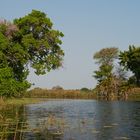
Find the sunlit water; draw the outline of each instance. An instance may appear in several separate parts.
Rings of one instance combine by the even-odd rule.
[[[24,118],[28,126],[28,131],[22,134],[22,139],[25,140],[128,140],[140,140],[140,102],[120,101],[112,101],[110,102],[106,101],[84,100],[51,100],[37,104],[26,105],[24,108]]]
[[[8,106],[0,109],[0,139],[3,140],[140,140],[140,102],[122,101],[106,101],[84,100],[68,100],[50,100],[44,101],[38,104],[32,104],[24,106]]]

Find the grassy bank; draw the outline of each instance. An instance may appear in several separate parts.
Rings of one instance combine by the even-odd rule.
[[[28,91],[24,96],[24,98],[10,98],[0,99],[0,105],[14,105],[31,104],[38,103],[42,101],[46,100],[50,98],[57,99],[92,99],[103,100],[107,100],[106,98],[97,96],[96,95],[93,91],[89,91],[73,90],[50,90],[38,88],[35,88],[35,89]],[[140,101],[140,88],[135,88],[131,91],[134,91],[128,95],[127,100],[132,101]],[[121,97],[120,98],[115,96],[114,97],[112,100],[126,100]]]
[[[0,101],[0,105],[18,105],[31,104],[38,103],[46,99],[31,98],[9,98],[7,99],[2,100],[4,101]]]
[[[132,93],[128,95],[128,100],[133,101],[140,101],[140,88],[134,88],[132,91]]]

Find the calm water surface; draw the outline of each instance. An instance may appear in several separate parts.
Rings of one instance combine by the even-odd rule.
[[[40,127],[46,124],[46,128],[51,131],[51,129],[55,129],[55,127],[58,131],[62,130],[63,134],[60,139],[69,140],[91,140],[95,139],[100,140],[123,139],[136,139],[136,140],[140,139],[140,103],[138,102],[124,102],[120,101],[108,102],[104,101],[84,100],[51,100],[46,102],[38,104],[30,105],[26,106],[27,112],[27,119],[32,128]],[[44,131],[43,134],[45,135]],[[49,122],[47,121],[50,120]]]
[[[37,104],[33,104],[24,106],[24,109],[23,113],[20,113],[22,119],[24,119],[28,125],[28,132],[26,128],[26,131],[22,135],[21,139],[26,140],[130,140],[140,140],[140,102],[120,101],[114,101],[110,102],[106,101],[84,100],[50,100],[48,101]]]

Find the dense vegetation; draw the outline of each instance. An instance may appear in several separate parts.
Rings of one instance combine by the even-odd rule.
[[[104,48],[100,50],[101,51],[95,53],[93,58],[95,59],[97,64],[99,65],[99,69],[95,71],[93,76],[97,79],[98,82],[96,87],[94,91],[96,92],[98,96],[104,97],[110,99],[110,98],[114,98],[114,96],[117,96],[119,98],[127,98],[129,94],[135,93],[136,90],[134,89],[137,89],[137,92],[140,85],[140,47],[130,46],[128,51],[120,52],[119,53],[118,48]],[[127,71],[132,72],[132,74],[127,75]],[[115,67],[117,62],[118,62],[117,68]]]
[[[32,85],[27,81],[27,77],[29,73],[29,68],[32,67],[37,75],[41,75],[45,74],[51,70],[57,69],[58,67],[62,66],[62,64],[64,53],[60,46],[61,46],[62,42],[59,38],[63,37],[63,33],[57,30],[53,30],[53,24],[46,14],[40,11],[32,10],[32,12],[25,16],[17,19],[14,19],[12,23],[5,20],[0,20],[0,97],[9,97],[16,96],[20,97]],[[123,97],[127,98],[128,94],[132,93],[140,87],[140,48],[133,45],[126,51],[121,51],[119,52],[118,48],[113,47],[111,48],[104,48],[94,54],[94,58],[99,67],[99,69],[95,71],[93,77],[97,79],[97,86],[92,90],[93,95],[90,90],[86,88],[82,88],[81,90],[63,90],[63,88],[59,86],[54,87],[53,90],[45,90],[35,89],[28,92],[28,96],[35,96],[37,91],[38,95],[42,96],[42,94],[46,97],[71,98],[93,98],[94,93],[99,96],[110,98],[117,97]],[[132,74],[128,76],[127,71],[132,72]],[[35,92],[35,94],[32,93]]]
[[[63,59],[64,53],[60,46],[62,42],[61,42],[60,38],[63,37],[63,33],[59,31],[52,28],[53,24],[50,19],[49,19],[45,13],[39,11],[33,10],[31,13],[23,17],[14,20],[13,23],[3,20],[0,21],[0,96],[8,96],[6,97],[14,96],[18,96],[25,92],[31,85],[27,80],[27,77],[29,73],[29,67],[32,67],[37,75],[44,74],[49,71],[53,69],[56,69],[62,65],[62,61]]]
[[[30,97],[33,98],[55,98],[70,99],[96,99],[96,96],[91,89],[90,91],[89,89],[85,91],[86,90],[80,89],[82,90],[69,90],[59,89],[61,88],[57,89],[55,87],[55,89],[53,88],[48,90],[48,89],[35,88],[31,90],[27,92],[28,93],[24,96],[30,98]]]

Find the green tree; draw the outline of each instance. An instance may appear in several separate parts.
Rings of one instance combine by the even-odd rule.
[[[99,67],[99,70],[93,72],[95,73],[94,77],[98,80],[99,83],[104,80],[111,76],[112,74],[113,66],[108,64],[107,65],[103,64]]]
[[[130,50],[126,51],[120,52],[119,58],[120,60],[120,64],[127,70],[131,70],[129,71],[133,72],[134,75],[136,79],[136,85],[139,86],[140,86],[140,47],[136,47],[133,45],[131,46],[130,44],[129,49]]]
[[[104,48],[100,50],[101,51],[95,53],[93,57],[96,61],[96,62],[99,66],[99,70],[93,72],[95,73],[94,77],[100,82],[105,79],[112,75],[113,74],[112,72],[114,67],[113,63],[114,61],[118,56],[118,48],[112,47],[114,48]]]
[[[99,95],[103,95],[107,97],[111,96],[112,94],[116,93],[118,80],[117,79],[113,72],[114,64],[113,65],[114,60],[118,57],[118,48],[112,47],[114,48],[104,48],[100,50],[101,51],[95,53],[93,58],[97,61],[96,62],[99,66],[99,70],[95,71],[94,70],[95,75],[93,75],[98,81],[98,86],[97,84],[96,91],[97,91]]]
[[[52,86],[52,90],[63,90],[63,87],[62,87],[58,85],[53,87]]]
[[[84,87],[79,90],[85,92],[90,92],[91,90],[85,87]]]
[[[118,58],[118,48],[112,47],[110,48],[104,48],[94,54],[93,58],[97,61],[95,62],[99,64],[100,65],[105,64],[109,65],[107,64],[112,65],[113,65],[114,59]]]
[[[0,21],[0,72],[1,70],[0,77],[0,90],[0,94],[2,95],[6,95],[11,96],[23,91],[30,87],[30,83],[26,80],[29,73],[29,68],[30,66],[35,69],[35,73],[38,75],[42,74],[46,74],[46,72],[48,72],[53,69],[57,69],[58,67],[62,66],[62,64],[64,53],[60,46],[63,42],[59,38],[63,37],[63,33],[57,30],[53,30],[53,24],[46,14],[42,12],[35,10],[31,10],[33,11],[29,14],[23,17],[14,20],[13,23],[8,22],[4,20],[5,21]],[[11,93],[11,89],[13,89],[13,93]],[[7,73],[6,75],[3,73]],[[8,87],[5,85],[9,85]]]

